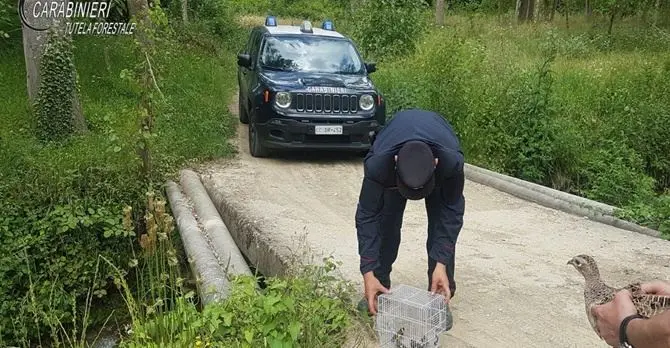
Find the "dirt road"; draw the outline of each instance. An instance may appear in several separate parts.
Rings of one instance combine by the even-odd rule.
[[[599,262],[603,278],[614,286],[637,280],[670,279],[670,243],[643,235],[618,229],[524,201],[486,186],[467,181],[465,189],[466,205],[465,223],[456,248],[456,278],[458,289],[452,303],[455,325],[443,339],[443,347],[607,347],[590,328],[585,315],[582,295],[583,279],[567,262],[572,256],[582,253],[592,254]],[[247,127],[241,124],[237,141],[240,152],[235,160],[210,164],[202,171],[230,196],[237,197],[251,220],[255,221],[269,240],[279,246],[289,246],[295,234],[306,233],[306,240],[314,251],[332,255],[344,262],[342,269],[346,277],[360,283],[354,216],[363,173],[361,158],[322,158],[304,155],[277,159],[256,159],[249,155],[247,145]],[[404,283],[420,287],[426,287],[426,217],[423,202],[409,201],[405,212],[400,252],[392,274],[394,284]],[[230,107],[237,113],[236,104]]]

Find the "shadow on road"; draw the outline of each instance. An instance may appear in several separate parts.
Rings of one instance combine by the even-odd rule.
[[[302,150],[300,151],[276,151],[272,153],[271,158],[277,160],[288,163],[307,162],[324,164],[334,162],[362,163],[366,154],[355,153],[342,151],[322,150]]]
[[[367,152],[340,151],[334,150],[324,150],[320,149],[300,150],[293,149],[289,150],[273,150],[268,158],[258,158],[258,160],[272,160],[281,162],[285,164],[292,164],[303,163],[320,164],[339,163],[362,164]],[[238,151],[242,153],[246,156],[250,156],[248,141],[248,133],[247,126],[240,124],[238,130],[238,144],[237,142]]]

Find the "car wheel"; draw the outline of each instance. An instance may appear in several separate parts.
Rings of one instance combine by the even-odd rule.
[[[248,124],[249,122],[248,114],[245,107],[244,108],[245,103],[243,103],[241,98],[241,94],[238,94],[238,104],[239,112],[238,110],[239,118],[239,119],[242,124]]]
[[[263,146],[259,138],[258,133],[255,122],[251,121],[253,122],[249,122],[248,131],[249,132],[248,137],[248,141],[250,154],[254,157],[260,158],[267,157],[269,153],[268,149]]]

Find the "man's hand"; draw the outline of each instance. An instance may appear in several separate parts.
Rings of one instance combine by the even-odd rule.
[[[658,281],[654,281],[642,284],[641,285],[642,291],[648,294],[658,295],[665,296],[670,296],[670,282]]]
[[[449,286],[449,280],[447,275],[446,266],[443,264],[438,262],[432,274],[431,287],[430,292],[435,293],[442,294],[445,298],[445,303],[448,303],[451,298],[451,292]]]
[[[622,290],[617,293],[613,301],[602,305],[592,307],[592,314],[596,317],[598,329],[602,339],[606,341],[611,346],[616,348],[619,344],[619,327],[623,319],[630,315],[636,314],[637,312],[631,298],[631,293],[627,290]]]
[[[376,298],[379,293],[388,293],[389,290],[384,287],[374,275],[372,270],[369,272],[364,274],[364,285],[365,297],[367,301],[369,312],[376,316],[377,310],[377,303]]]

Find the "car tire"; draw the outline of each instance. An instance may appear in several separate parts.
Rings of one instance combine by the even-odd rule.
[[[252,157],[261,158],[268,157],[269,153],[268,149],[262,144],[258,136],[258,132],[257,131],[255,122],[251,121],[248,126],[248,141],[249,151]]]
[[[241,98],[241,94],[238,94],[238,107],[239,121],[243,124],[249,124],[249,119],[247,111],[245,107],[243,106],[247,103],[243,103],[242,99]]]

